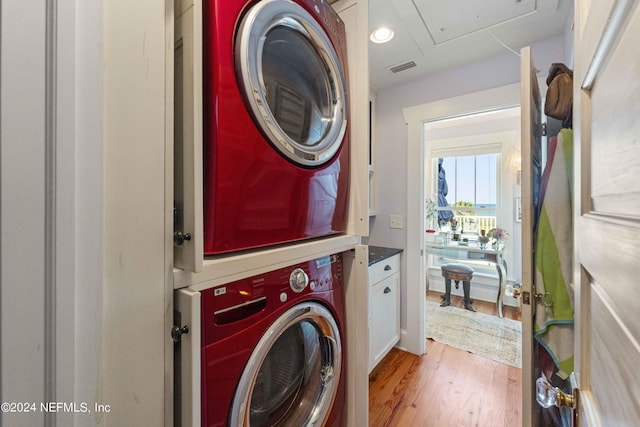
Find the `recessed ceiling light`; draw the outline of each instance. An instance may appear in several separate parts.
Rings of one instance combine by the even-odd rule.
[[[370,40],[375,43],[385,43],[391,40],[394,36],[394,32],[390,29],[386,27],[380,27],[372,32],[370,35]]]

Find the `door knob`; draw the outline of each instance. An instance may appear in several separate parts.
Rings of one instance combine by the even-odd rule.
[[[519,297],[522,295],[524,300],[523,303],[528,304],[530,294],[527,292],[522,292],[520,284],[513,284],[515,285],[508,284],[505,288],[505,296],[512,297]],[[553,303],[550,293],[546,292],[544,294],[538,293],[534,294],[534,298],[541,303],[546,307],[551,307]]]
[[[521,294],[521,290],[520,285],[516,284],[515,285],[507,284],[505,288],[505,295],[511,297],[519,297]]]
[[[566,407],[576,409],[577,401],[576,397],[573,395],[577,393],[577,389],[574,389],[573,394],[569,394],[562,392],[559,388],[552,386],[544,376],[542,376],[536,380],[536,397],[538,404],[544,408],[548,408],[554,406],[559,407],[557,408]]]
[[[174,244],[178,246],[180,246],[186,241],[191,241],[192,237],[190,233],[183,233],[180,231],[176,231],[174,234]]]
[[[181,327],[174,325],[171,329],[171,335],[173,339],[176,343],[181,341],[181,338],[183,334],[187,334],[189,333],[189,329],[188,325],[183,326]]]

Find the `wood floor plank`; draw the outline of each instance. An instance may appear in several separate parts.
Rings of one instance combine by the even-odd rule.
[[[406,390],[407,386],[411,380],[411,376],[416,370],[415,364],[420,362],[420,358],[412,354],[413,357],[403,357],[394,364],[389,363],[385,366],[387,368],[381,377],[387,379],[383,387],[378,388],[379,392],[370,393],[370,408],[376,409],[377,415],[373,422],[381,422],[387,419],[393,418],[394,414],[397,410],[406,394]],[[377,389],[374,385],[373,390]]]
[[[428,339],[426,353],[420,357],[394,348],[389,353],[371,373],[369,379],[369,425],[375,427],[413,426],[420,427],[511,427],[521,425],[521,370],[492,360],[433,341]],[[475,300],[473,306],[481,313],[498,315],[495,304]],[[520,313],[515,307],[504,307],[505,316],[520,321]],[[462,299],[452,296],[452,305],[463,308]],[[427,300],[439,301],[440,294],[429,292]]]

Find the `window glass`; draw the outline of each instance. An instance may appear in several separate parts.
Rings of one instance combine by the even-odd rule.
[[[269,107],[282,130],[292,139],[301,145],[312,146],[320,142],[325,135],[331,122],[333,112],[331,102],[334,90],[333,83],[329,80],[326,66],[309,39],[296,30],[283,26],[279,26],[269,32],[265,40],[262,61],[263,77],[267,95],[266,96]]]
[[[293,325],[283,332],[266,356],[258,373],[252,395],[250,406],[250,424],[257,427],[278,425],[283,419],[287,425],[305,425],[311,417],[324,389],[324,385],[320,380],[320,373],[322,365],[323,341],[315,324],[307,321],[303,321]]]
[[[499,207],[498,186],[499,153],[488,153],[490,154],[467,155],[440,157],[434,159],[434,170],[436,174],[438,184],[439,218],[448,218],[452,215],[448,211],[452,212],[457,226],[461,231],[477,234],[483,229],[488,230],[496,226],[496,218]],[[441,194],[444,187],[446,194]],[[445,178],[445,183],[441,182]]]

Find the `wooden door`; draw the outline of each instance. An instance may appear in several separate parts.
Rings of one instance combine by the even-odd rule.
[[[640,251],[640,119],[640,7],[636,0],[576,0],[574,88],[574,130],[576,194],[574,198],[574,265],[576,338],[575,359],[576,378],[580,392],[578,426],[636,426],[640,417],[640,310],[640,287],[638,283]]]
[[[535,294],[534,284],[533,228],[537,203],[538,186],[541,167],[541,99],[534,65],[532,61],[530,48],[526,47],[521,50],[521,117],[522,195],[522,282],[521,286],[522,320],[522,402],[523,426],[537,426],[537,409],[533,392],[535,381],[535,369],[533,325],[533,315],[535,311],[535,299],[530,297]]]

